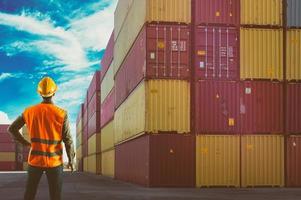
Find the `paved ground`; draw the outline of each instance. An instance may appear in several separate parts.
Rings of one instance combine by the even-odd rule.
[[[98,176],[81,173],[65,173],[64,178],[63,199],[76,200],[88,200],[92,199],[109,200],[185,200],[193,199],[210,200],[301,200],[301,189],[271,188],[273,189],[264,188],[258,189],[169,189],[161,188],[157,189],[143,188],[138,186],[125,183]],[[26,177],[26,173],[0,173],[0,200],[21,200],[23,194]],[[48,187],[46,178],[44,176],[40,184],[36,200],[48,200]]]

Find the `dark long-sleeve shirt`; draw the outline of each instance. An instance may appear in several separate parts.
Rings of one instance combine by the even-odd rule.
[[[69,119],[68,121],[68,117],[67,113],[63,124],[62,135],[63,141],[65,145],[66,151],[69,161],[69,163],[73,163],[73,162],[75,155],[74,146],[70,130]],[[20,130],[25,124],[25,122],[22,115],[21,115],[12,123],[8,129],[9,132],[13,137],[15,141],[20,143],[23,145],[27,146],[31,146],[31,143],[25,139],[21,133],[20,134]]]

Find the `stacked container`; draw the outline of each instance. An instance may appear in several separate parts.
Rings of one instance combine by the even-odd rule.
[[[114,120],[115,96],[114,79],[113,54],[114,48],[114,30],[111,35],[110,39],[106,48],[106,50],[101,62],[102,67],[101,74],[101,153],[102,165],[101,169],[102,171],[102,175],[110,177],[114,177],[115,169],[115,158],[114,137],[115,133]]]
[[[83,144],[83,120],[84,104],[81,104],[79,110],[77,117],[76,124],[76,169],[79,171],[83,171],[83,160],[82,156]]]
[[[86,154],[84,158],[84,171],[96,174],[101,174],[101,160],[100,147],[101,143],[100,132],[100,122],[101,124],[100,114],[100,71],[95,72],[95,73],[88,89],[86,101],[87,101],[87,107],[86,116],[84,113],[84,117],[87,117],[86,129],[86,133],[82,134],[87,138],[87,143],[82,146],[88,146],[84,148]]]
[[[0,171],[11,171],[18,170],[18,163],[20,159],[19,157],[18,159],[19,154],[17,146],[18,146],[14,141],[11,136],[7,131],[7,128],[10,126],[8,125],[0,125]]]
[[[284,99],[285,105],[285,111],[286,115],[285,128],[287,134],[286,147],[286,183],[288,187],[301,187],[301,174],[299,169],[301,168],[300,155],[301,157],[301,125],[300,121],[301,117],[301,108],[300,104],[301,98],[301,56],[300,58],[301,50],[301,2],[297,0],[287,0],[286,10],[285,31],[285,59],[286,57],[285,66],[286,71],[285,90],[285,94],[286,98]]]
[[[126,0],[119,1],[115,13],[115,23],[114,36],[115,40],[114,51],[113,71],[115,80],[115,113],[114,117],[115,137],[115,175],[117,179],[149,186],[194,186],[194,138],[190,134],[190,54],[190,44],[191,0]]]
[[[23,170],[27,170],[28,166],[28,159],[30,148],[25,146],[23,146],[23,151],[22,155],[23,159]],[[30,142],[30,139],[27,127],[25,126],[23,126],[22,130],[22,134],[25,139]]]

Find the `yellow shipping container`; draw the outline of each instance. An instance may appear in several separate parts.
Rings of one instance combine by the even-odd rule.
[[[286,50],[287,48],[286,55],[286,74],[287,80],[301,80],[301,29],[293,29],[287,31],[287,36],[286,40],[287,45]]]
[[[267,186],[284,186],[284,137],[280,135],[244,135],[241,140],[242,156],[241,155],[242,162],[241,167],[242,165],[242,187]]]
[[[80,134],[76,136],[76,144],[77,146],[82,144],[82,134]]]
[[[101,103],[103,103],[103,102],[109,94],[112,89],[113,89],[114,85],[114,72],[113,65],[114,61],[113,61],[106,74],[105,75],[105,76],[101,84]]]
[[[88,157],[84,157],[83,160],[83,170],[84,172],[88,172]]]
[[[81,159],[82,157],[82,145],[80,145],[76,150],[76,157],[77,159]]]
[[[117,38],[126,17],[131,7],[133,0],[119,0],[117,5],[116,8],[114,15],[114,41]]]
[[[115,174],[115,149],[113,149],[102,153],[102,163],[101,161],[102,167],[101,166],[102,171],[102,175],[106,176],[111,177],[113,178]]]
[[[128,139],[136,136],[145,132],[152,133],[159,133],[159,131],[165,131],[181,133],[190,133],[190,84],[188,81],[178,80],[150,80],[148,81],[143,81],[121,106],[116,110],[114,123],[115,125],[115,143],[119,143]]]
[[[88,162],[87,172],[94,173],[96,173],[96,168],[97,170],[96,163],[96,155],[94,154],[95,155],[91,155],[87,157],[87,164]]]
[[[196,187],[219,187],[223,186],[230,187],[240,187],[240,136],[232,135],[201,135],[197,136],[196,143]]]
[[[117,21],[120,25],[123,18],[124,20],[123,24],[121,28],[118,27],[114,29],[115,40],[114,55],[114,75],[116,74],[119,68],[143,26],[147,22],[174,22],[190,24],[191,20],[191,0],[133,0],[133,1],[125,19],[124,18],[124,12],[120,12],[120,17],[118,12],[115,12],[115,21]],[[129,9],[126,5],[124,9]]]
[[[265,25],[281,26],[282,24],[282,0],[241,0],[241,24]]]
[[[241,28],[240,31],[240,79],[272,79],[283,80],[283,33],[282,29],[263,29],[245,28]]]
[[[101,139],[101,152],[114,148],[114,120],[111,121],[111,122],[106,125],[106,126],[102,128]]]
[[[91,136],[88,140],[88,155],[95,154],[95,153],[99,153],[101,150],[101,134],[95,134]]]
[[[23,162],[23,171],[27,171],[28,167],[28,163],[27,162]]]
[[[0,162],[12,162],[16,161],[16,156],[15,152],[0,152]]]

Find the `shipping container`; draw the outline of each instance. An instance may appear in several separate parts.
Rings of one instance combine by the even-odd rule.
[[[300,121],[301,117],[301,83],[288,83],[286,86],[287,91],[286,100],[286,133],[291,134],[301,134],[301,125]]]
[[[114,41],[116,40],[118,36],[126,18],[133,2],[133,0],[120,0],[122,1],[118,1],[115,12],[114,13]]]
[[[92,98],[95,94],[96,93],[100,91],[100,77],[101,73],[100,71],[96,71],[94,74],[89,86],[87,93],[88,97],[88,104],[89,104]]]
[[[99,133],[95,134],[93,134],[88,140],[88,155],[89,155],[101,152],[101,134]]]
[[[240,104],[241,124],[242,128],[241,129],[243,134],[249,134],[264,133],[268,134],[273,133],[284,133],[283,124],[284,120],[283,99],[283,84],[279,82],[261,81],[244,81],[241,83],[240,96]]]
[[[76,136],[76,144],[77,146],[82,145],[83,140],[82,142],[82,136],[84,135],[80,134]]]
[[[114,118],[115,130],[115,143],[118,143],[140,134],[144,132],[151,133],[171,132],[178,133],[190,133],[190,84],[188,81],[174,80],[150,80],[148,81],[143,81],[121,106],[116,110]]]
[[[280,187],[284,186],[284,137],[280,135],[243,135],[241,139],[241,177],[241,187],[259,187],[265,186]]]
[[[101,133],[101,152],[114,148],[114,134],[115,136],[114,129],[114,120],[111,120],[106,126],[102,128]]]
[[[114,29],[111,35],[105,50],[105,52],[102,58],[101,63],[101,81],[102,81],[105,75],[113,60],[114,46]]]
[[[265,29],[245,28],[241,28],[240,31],[240,79],[273,79],[282,80],[283,78],[283,33],[282,29]]]
[[[195,57],[195,71],[197,79],[214,79],[235,80],[239,79],[239,39],[238,41],[239,33],[239,29],[232,27],[220,27],[198,26],[195,30],[196,33],[195,52],[193,56]]]
[[[248,25],[263,25],[278,26],[282,26],[283,11],[282,8],[282,0],[241,0],[240,4],[241,6],[241,10],[240,14],[241,18],[241,24]]]
[[[115,174],[115,149],[111,149],[111,150],[103,152],[101,155],[102,160],[101,162],[102,166],[101,168],[102,174],[103,176],[107,176],[113,178],[114,178]]]
[[[141,81],[143,78],[152,79],[189,79],[190,75],[190,28],[186,25],[173,25],[149,24],[144,26],[123,63],[115,77],[116,97],[116,109],[120,105]]]
[[[301,27],[301,14],[300,12],[301,8],[301,4],[300,0],[287,0],[287,26],[290,27]]]
[[[145,22],[169,22],[190,24],[191,20],[191,0],[138,0],[140,1],[135,0],[131,6],[131,7],[124,22],[119,34],[115,31],[115,38],[116,36],[114,51],[114,74],[115,76],[124,59],[129,51],[135,40],[142,28]],[[119,14],[115,11],[115,20],[119,21]],[[115,30],[118,31],[118,28],[115,27]],[[126,7],[123,9],[127,9]]]
[[[76,155],[77,159],[81,159],[83,157],[82,154],[82,145],[80,145],[76,150]]]
[[[196,187],[240,187],[240,136],[236,135],[200,135],[196,137]]]
[[[151,187],[194,187],[195,183],[195,141],[194,136],[190,135],[158,134],[153,135],[146,135],[121,144],[116,147],[115,160],[115,177],[120,180]]]
[[[1,141],[0,142],[0,152],[15,152],[17,151],[16,146],[17,144],[15,142],[7,143],[7,142],[5,143]]]
[[[8,133],[0,133],[0,142],[9,143],[13,143],[14,141],[12,136]]]
[[[300,158],[301,154],[301,136],[294,135],[287,137],[287,142],[286,149],[287,147],[286,156],[286,170],[287,168],[286,177],[286,186],[289,187],[301,187],[301,170],[300,172],[301,166],[301,162]]]
[[[195,8],[195,23],[196,25],[205,24],[214,24],[235,25],[239,25],[240,21],[240,0],[196,0],[195,2],[196,4],[194,10]]]
[[[86,158],[86,170],[84,171],[95,174],[100,174],[101,172],[101,154],[94,154],[92,155],[91,155],[87,157]]]
[[[88,157],[84,157],[83,160],[83,170],[84,172],[88,172]]]
[[[0,134],[6,134],[7,132],[7,128],[8,130],[9,125],[1,124],[0,125]]]
[[[12,171],[16,170],[16,162],[12,161],[14,162],[8,161],[0,161],[0,171]]]
[[[83,114],[83,127],[86,127],[88,124],[88,108],[86,107]]]
[[[291,81],[292,80],[301,80],[301,33],[301,29],[291,29],[287,31],[286,44],[287,44],[286,49],[286,76],[287,80]],[[300,4],[301,6],[301,1]]]
[[[76,122],[78,132],[79,131],[81,131],[82,127],[82,121],[83,113],[83,109],[84,105],[82,103],[79,107],[79,111],[78,112]]]
[[[88,138],[92,136],[92,135],[96,133],[100,133],[101,128],[100,125],[100,112],[95,112],[92,116],[90,120],[88,122]]]
[[[195,106],[194,110],[196,119],[196,133],[199,134],[236,134],[240,133],[240,114],[239,105],[240,101],[239,97],[240,89],[240,82],[230,81],[220,81],[204,80],[200,80],[196,82],[195,90],[196,88],[195,97]]]
[[[101,127],[102,127],[106,126],[108,122],[112,120],[114,118],[115,106],[115,90],[114,87],[108,96],[104,101],[101,106]]]
[[[16,160],[16,153],[14,152],[0,152],[0,162],[15,162]]]
[[[101,105],[100,102],[100,91],[99,91],[95,93],[94,93],[93,97],[92,97],[90,102],[89,102],[87,110],[88,110],[88,120],[90,120],[95,113],[96,112],[100,112]]]
[[[27,162],[23,162],[23,171],[27,171],[28,169],[28,163]]]
[[[114,81],[113,66],[114,60],[113,62],[109,68],[101,84],[101,104],[102,104],[112,90],[114,86]]]

